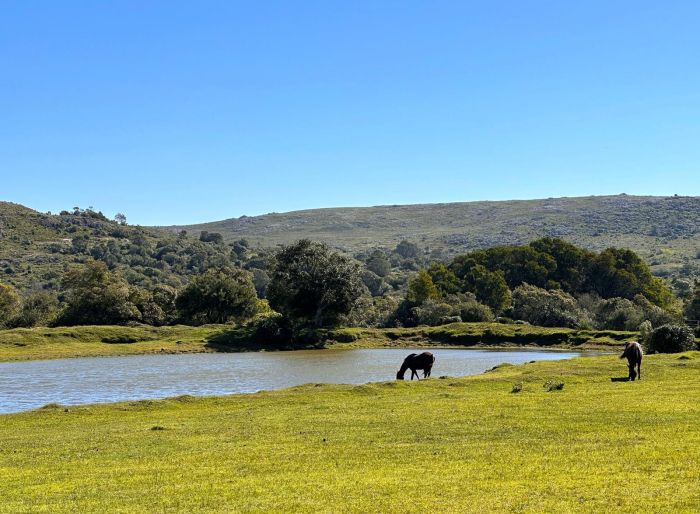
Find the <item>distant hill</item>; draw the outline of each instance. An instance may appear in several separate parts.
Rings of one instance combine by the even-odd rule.
[[[635,250],[650,263],[656,274],[673,276],[700,274],[700,197],[643,197],[622,195],[516,201],[487,201],[459,203],[381,206],[362,208],[336,208],[307,210],[231,219],[195,225],[163,227],[174,232],[182,230],[197,233],[202,230],[221,233],[226,240],[245,238],[255,245],[271,246],[304,238],[319,240],[349,252],[356,252],[375,247],[392,247],[405,239],[440,253],[451,255],[469,250],[500,245],[521,244],[543,236],[561,237],[577,245],[598,251],[610,246],[626,247]]]
[[[56,289],[65,270],[92,257],[106,262],[111,268],[120,270],[131,283],[147,286],[162,282],[179,288],[189,276],[211,266],[230,264],[256,267],[266,253],[264,249],[303,238],[323,241],[336,248],[355,255],[373,248],[394,248],[402,239],[416,243],[433,259],[446,259],[469,250],[507,244],[522,244],[543,236],[557,236],[583,247],[598,251],[610,246],[627,247],[637,252],[650,264],[657,275],[678,278],[700,276],[700,197],[640,197],[621,195],[601,197],[564,198],[538,200],[318,209],[232,219],[196,225],[164,227],[142,227],[121,225],[91,210],[65,211],[60,214],[41,213],[14,203],[0,202],[0,281],[12,284],[20,289],[49,288]],[[243,237],[251,243],[244,257],[235,254],[230,243]],[[220,233],[224,240],[198,241],[201,231]]]

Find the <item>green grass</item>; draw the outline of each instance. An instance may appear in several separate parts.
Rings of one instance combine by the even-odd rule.
[[[638,339],[637,332],[580,330],[564,328],[552,328],[523,325],[491,323],[455,323],[436,327],[426,327],[391,329],[346,328],[329,331],[328,339],[352,347],[397,346],[401,347],[414,346],[433,346],[437,344],[464,346],[540,346],[564,348],[595,349],[603,349],[618,348],[626,342]]]
[[[0,361],[127,355],[161,353],[224,352],[306,348],[313,347],[352,348],[436,346],[542,346],[558,348],[601,349],[619,348],[625,341],[634,340],[638,335],[633,332],[596,331],[582,331],[563,328],[547,328],[522,325],[506,325],[495,323],[457,323],[438,327],[422,327],[407,329],[380,329],[346,328],[327,331],[320,331],[303,344],[280,346],[252,342],[251,329],[223,325],[158,327],[142,326],[127,327],[117,326],[93,326],[0,330]]]
[[[208,345],[208,340],[231,328],[225,326],[209,325],[200,327],[181,326],[163,327],[137,326],[133,327],[113,326],[92,326],[70,327],[0,330],[0,362],[4,361],[124,355],[158,353],[183,353],[213,351]]]
[[[626,375],[626,364],[613,356],[503,366],[480,376],[380,383],[356,386],[312,384],[275,392],[202,399],[182,398],[67,408],[52,406],[29,413],[0,416],[0,512],[209,512],[697,512],[700,508],[700,402],[700,352],[689,352],[684,360],[675,355],[646,357],[640,382],[613,382],[609,379]],[[547,392],[543,386],[548,380],[564,382],[564,389]]]

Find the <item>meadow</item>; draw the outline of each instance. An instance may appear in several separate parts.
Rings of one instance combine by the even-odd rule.
[[[164,400],[64,408],[54,404],[33,412],[0,416],[0,512],[205,512],[209,511],[256,512],[697,512],[700,508],[700,403],[700,351],[683,354],[646,356],[640,382],[617,382],[610,379],[626,376],[626,365],[614,355],[511,366],[504,365],[481,375],[461,378],[435,377],[424,381],[386,382],[355,386],[311,384],[284,390],[245,395],[196,399],[188,396]],[[543,387],[548,383],[564,383],[562,390]]]

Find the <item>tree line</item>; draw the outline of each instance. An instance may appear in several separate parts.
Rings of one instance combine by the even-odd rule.
[[[334,251],[324,244],[303,240],[282,248],[249,267],[256,255],[244,240],[234,243],[230,252],[236,259],[205,266],[180,287],[167,283],[133,283],[122,273],[101,260],[87,259],[84,264],[67,270],[61,278],[59,295],[46,290],[22,295],[8,284],[0,284],[0,326],[13,327],[142,323],[152,325],[181,324],[234,323],[254,325],[261,337],[288,339],[307,329],[342,325],[387,327],[443,324],[458,321],[493,321],[527,323],[544,326],[636,330],[646,321],[654,327],[700,317],[700,283],[684,304],[661,279],[652,275],[648,265],[631,250],[609,248],[597,254],[556,238],[542,238],[527,245],[498,247],[466,253],[444,263],[431,260],[415,244],[403,241],[390,251],[376,249],[354,258]],[[203,232],[200,239],[222,244],[218,237]]]

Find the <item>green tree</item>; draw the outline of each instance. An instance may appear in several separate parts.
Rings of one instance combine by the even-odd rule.
[[[19,314],[21,306],[21,301],[19,295],[12,285],[0,283],[0,327],[9,325],[15,317]]]
[[[440,298],[440,294],[429,273],[425,270],[420,270],[409,281],[406,299],[409,302],[414,305],[420,305],[429,300]]]
[[[692,320],[700,320],[700,280],[695,280],[694,284],[693,293],[686,306],[685,311],[685,315],[687,319]]]
[[[21,310],[16,319],[12,322],[13,326],[30,328],[36,326],[48,326],[54,319],[58,311],[58,301],[54,294],[44,291],[38,291],[29,295],[23,300]]]
[[[441,263],[434,263],[429,267],[427,271],[435,285],[443,296],[446,295],[458,293],[461,289],[461,284],[459,278],[454,273],[454,272]]]
[[[306,240],[301,240],[284,248],[276,255],[276,262],[266,293],[270,306],[298,326],[313,325],[317,327],[334,325],[341,315],[348,315],[361,296],[367,292],[362,282],[360,265],[349,258],[330,250],[326,245]]]
[[[406,259],[417,259],[420,255],[420,251],[419,247],[415,244],[407,241],[403,239],[395,248],[394,252]]]
[[[671,306],[675,300],[670,290],[661,279],[652,275],[649,267],[637,254],[630,250],[615,248],[608,248],[595,257],[591,267],[589,280],[594,290],[603,298],[611,298],[618,297],[633,299],[637,294],[641,294],[654,304],[663,307]]]
[[[578,305],[575,299],[566,292],[558,290],[547,290],[526,284],[522,284],[513,291],[513,316],[517,319],[525,320],[532,324],[541,326],[577,328],[591,324],[585,313]]]
[[[367,269],[375,274],[380,277],[386,277],[391,271],[391,264],[386,256],[383,252],[379,250],[374,250],[366,262]]]
[[[556,264],[555,268],[548,271],[547,280],[550,284],[556,284],[563,290],[570,293],[582,292],[586,287],[586,283],[591,265],[595,256],[593,253],[558,238],[546,237],[532,242],[530,246],[540,253],[551,256]]]
[[[110,273],[104,263],[97,261],[90,261],[80,268],[71,269],[63,278],[62,284],[67,293],[67,305],[54,323],[58,325],[88,325],[119,324],[131,321],[141,321],[141,313],[131,299],[132,291],[126,281],[117,275]]]
[[[225,323],[232,319],[243,320],[250,318],[255,314],[257,307],[257,298],[251,274],[239,268],[225,269],[211,269],[200,275],[195,276],[177,297],[176,304],[183,318],[189,322],[198,324],[209,323]]]
[[[478,301],[490,307],[495,314],[499,314],[505,309],[509,307],[511,302],[511,293],[502,271],[490,271],[483,265],[478,263],[477,259],[469,255],[457,257],[450,266],[450,269],[462,280],[462,291],[473,293]]]

